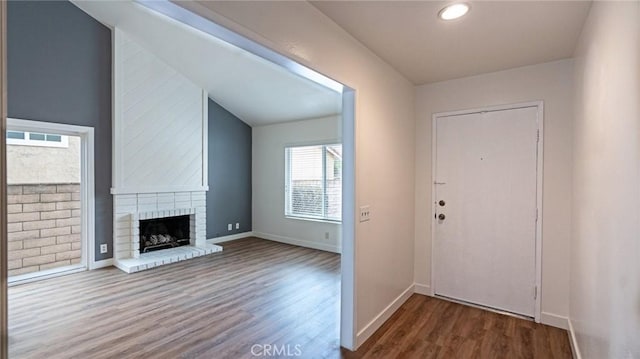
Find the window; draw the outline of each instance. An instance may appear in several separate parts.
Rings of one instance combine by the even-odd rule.
[[[9,130],[6,132],[7,144],[10,145],[36,146],[47,147],[68,147],[68,137],[63,135],[41,133]]]
[[[332,221],[341,221],[342,193],[342,144],[330,144],[326,145],[287,147],[285,151],[286,173],[285,194],[286,198],[285,211],[285,216]]]

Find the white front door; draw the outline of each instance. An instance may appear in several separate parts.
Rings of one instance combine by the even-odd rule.
[[[521,108],[437,117],[435,121],[436,140],[435,187],[435,216],[442,218],[434,220],[434,276],[435,294],[534,318],[535,311],[537,191],[537,155],[538,107]]]

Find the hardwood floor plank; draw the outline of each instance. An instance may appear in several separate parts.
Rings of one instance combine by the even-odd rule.
[[[422,295],[412,295],[402,307],[356,352],[343,351],[339,345],[340,256],[336,254],[278,243],[257,238],[248,238],[225,243],[223,252],[132,274],[126,274],[114,268],[89,271],[17,286],[9,288],[9,351],[12,358],[253,358],[252,345],[270,345],[282,350],[269,357],[285,357],[299,348],[303,358],[571,358],[566,331]]]

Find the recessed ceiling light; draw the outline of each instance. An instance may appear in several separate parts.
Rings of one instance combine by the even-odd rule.
[[[439,18],[446,21],[451,20],[457,19],[465,15],[469,11],[470,7],[467,3],[454,3],[447,6],[440,10],[438,14]]]

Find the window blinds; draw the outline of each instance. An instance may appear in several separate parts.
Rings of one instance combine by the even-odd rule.
[[[289,216],[336,221],[341,221],[342,179],[342,146],[338,144],[325,145],[288,147],[285,150],[286,164],[286,181],[285,185],[286,201],[285,215]]]

